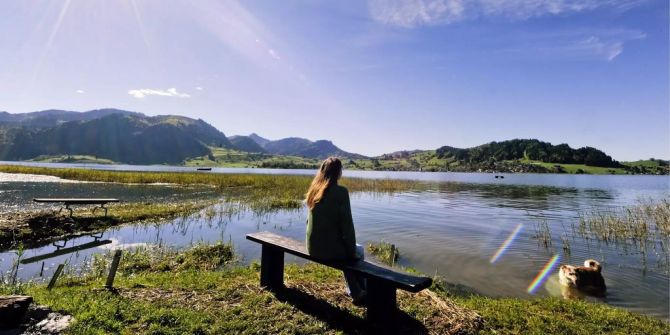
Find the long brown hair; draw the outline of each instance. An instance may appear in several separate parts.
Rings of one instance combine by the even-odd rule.
[[[331,185],[336,184],[341,175],[342,169],[342,163],[337,157],[330,157],[323,161],[307,192],[305,201],[310,209],[313,209],[316,204],[321,200],[325,192]]]

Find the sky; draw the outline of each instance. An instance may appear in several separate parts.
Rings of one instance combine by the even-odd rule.
[[[372,156],[405,149],[435,149],[444,145],[466,147],[517,138],[535,138],[557,144],[595,147],[622,161],[652,158],[670,159],[669,2],[665,0],[402,0],[313,1],[309,0],[257,1],[175,0],[4,0],[0,2],[0,110],[20,113],[51,109],[82,111],[103,108],[119,108],[151,115],[174,114],[203,119],[229,136],[256,133],[270,139],[289,137],[331,140],[343,150]]]

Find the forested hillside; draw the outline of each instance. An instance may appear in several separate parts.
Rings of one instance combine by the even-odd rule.
[[[211,154],[209,146],[230,147],[230,143],[224,134],[202,120],[196,120],[179,116],[164,116],[148,117],[140,114],[115,113],[90,120],[62,122],[50,127],[30,127],[24,126],[5,129],[0,146],[0,160],[24,160],[41,156],[64,155],[87,155],[106,159],[117,162],[135,164],[178,164],[188,158]]]
[[[462,149],[445,146],[437,149],[436,153],[439,158],[448,158],[453,157],[460,162],[468,164],[478,164],[498,161],[521,160],[527,160],[565,164],[582,164],[591,166],[606,167],[622,167],[622,165],[603,152],[597,149],[589,147],[583,147],[575,150],[566,144],[553,145],[547,142],[543,142],[535,139],[515,139],[501,142],[492,142],[468,149]]]

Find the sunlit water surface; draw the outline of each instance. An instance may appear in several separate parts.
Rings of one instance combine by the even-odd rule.
[[[589,257],[601,261],[608,291],[605,303],[665,319],[669,319],[670,287],[668,273],[667,254],[650,246],[644,253],[638,248],[587,241],[572,233],[572,227],[578,224],[580,212],[635,204],[640,199],[658,199],[670,197],[668,176],[602,176],[534,174],[505,174],[505,179],[495,179],[491,174],[463,173],[369,172],[347,171],[344,176],[411,179],[422,181],[415,190],[389,195],[362,193],[351,194],[352,208],[359,243],[384,240],[393,243],[401,250],[400,265],[414,268],[429,275],[439,275],[449,282],[461,284],[487,295],[520,297],[560,295],[555,266],[534,291],[528,292],[529,286],[548,261],[555,255],[559,256],[558,264],[580,264]],[[304,240],[306,209],[259,214],[248,211],[231,213],[225,204],[218,204],[215,216],[202,213],[159,224],[142,224],[111,228],[104,233],[104,238],[113,240],[111,244],[47,259],[43,276],[39,278],[42,262],[21,265],[20,278],[40,280],[50,276],[57,264],[68,262],[75,270],[95,253],[101,253],[113,248],[125,248],[149,244],[183,247],[199,242],[232,241],[244,263],[260,257],[260,246],[244,239],[246,233],[267,230],[298,239]],[[116,197],[129,201],[178,201],[182,199],[208,199],[219,196],[209,189],[153,185],[149,186],[94,183],[67,183],[41,177],[18,179],[0,173],[0,212],[45,207],[30,202],[35,196],[85,196]],[[105,166],[66,164],[32,164],[44,166],[100,168],[122,170],[165,171],[192,171],[193,168],[156,166]],[[314,174],[309,170],[215,169],[211,173],[233,173]],[[552,230],[551,244],[546,246],[536,238],[538,224],[545,221]],[[16,257],[15,251],[0,253],[0,269],[6,272]],[[54,245],[26,250],[24,257],[31,257],[55,251]],[[68,247],[94,240],[87,236],[66,241]],[[564,252],[562,236],[569,242],[569,253]],[[508,238],[515,230],[519,232],[514,239]],[[500,250],[507,239],[509,248]]]

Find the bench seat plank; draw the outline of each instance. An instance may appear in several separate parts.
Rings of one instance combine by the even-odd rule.
[[[325,261],[311,256],[307,251],[304,243],[294,239],[274,234],[266,231],[257,233],[247,234],[246,239],[265,245],[273,246],[291,254],[338,269],[356,272],[365,277],[381,280],[397,288],[412,292],[418,292],[430,286],[432,282],[432,278],[418,276],[397,272],[397,270],[387,268],[365,261],[354,261],[350,262],[342,261]]]

